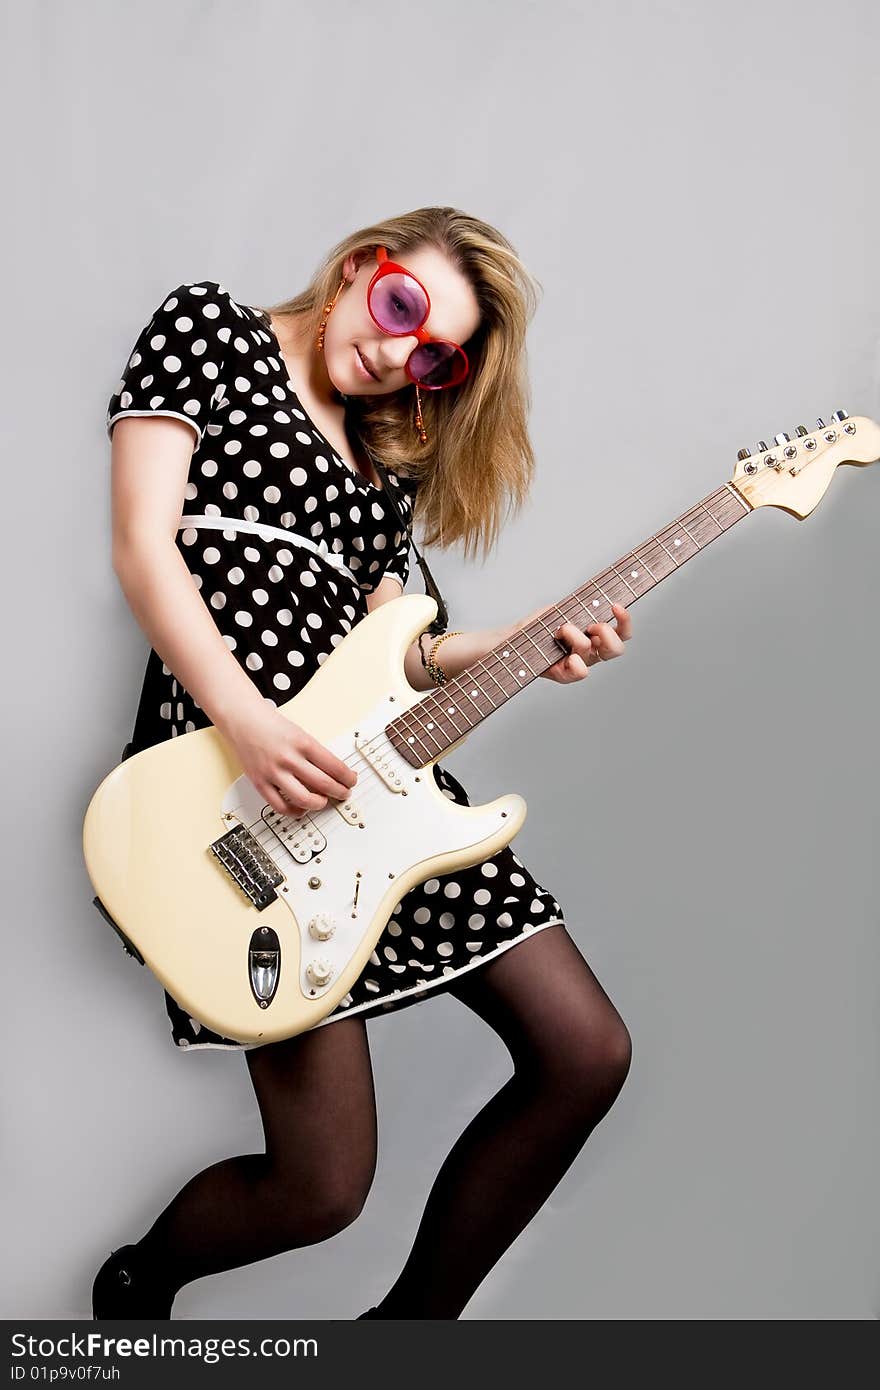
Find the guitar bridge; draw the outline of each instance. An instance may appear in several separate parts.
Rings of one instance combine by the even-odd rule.
[[[262,909],[277,898],[276,888],[283,880],[284,876],[248,829],[243,826],[236,826],[210,845],[211,851],[254,905]]]

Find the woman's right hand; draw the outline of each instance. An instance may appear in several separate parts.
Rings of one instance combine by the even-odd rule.
[[[243,770],[265,801],[281,814],[289,815],[324,808],[329,799],[344,800],[357,780],[356,772],[307,731],[266,701],[261,707],[252,707],[246,713],[226,722],[222,732],[234,747]]]

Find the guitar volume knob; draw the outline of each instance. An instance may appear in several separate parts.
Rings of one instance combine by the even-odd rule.
[[[327,940],[336,932],[336,922],[328,913],[322,912],[313,917],[309,923],[309,931],[311,936],[318,940]]]
[[[319,986],[326,985],[334,973],[332,965],[325,958],[317,958],[310,962],[306,970],[307,977],[312,984]]]

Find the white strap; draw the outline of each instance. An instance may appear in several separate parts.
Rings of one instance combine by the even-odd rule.
[[[244,519],[213,515],[184,514],[180,519],[178,530],[190,527],[240,531],[254,534],[263,539],[276,538],[310,550],[343,573],[359,586],[359,581],[354,574],[345,564],[341,557],[310,539],[287,529]]]

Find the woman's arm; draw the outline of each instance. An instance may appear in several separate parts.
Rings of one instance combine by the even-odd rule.
[[[592,623],[583,631],[570,621],[557,625],[556,634],[569,648],[568,652],[541,675],[560,684],[568,684],[587,675],[590,666],[599,660],[608,660],[622,653],[624,643],[631,635],[631,617],[623,605],[611,604],[618,626],[617,630],[608,623]],[[552,606],[548,605],[518,621],[499,628],[456,633],[445,640],[437,655],[438,662],[448,678],[453,678],[486,655]],[[436,688],[423,665],[418,640],[407,649],[404,663],[406,676],[413,688],[421,691]],[[398,596],[403,590],[395,578],[384,579],[367,598],[368,611]],[[429,653],[433,638],[423,635],[425,656]]]
[[[510,633],[515,630],[515,625],[502,629],[489,629],[458,633],[445,641],[438,657],[445,673],[452,677],[484,656]],[[404,667],[407,680],[414,689],[424,691],[436,688],[423,664],[418,641],[412,643],[405,654]],[[376,589],[366,596],[367,607],[370,611],[401,595],[403,591],[399,581],[393,578],[381,579]],[[427,657],[432,639],[425,637],[423,649]]]
[[[194,441],[193,430],[181,421],[166,417],[147,418],[127,417],[114,424],[112,436],[112,564],[127,602],[155,651],[204,711],[210,721],[224,733],[244,715],[265,705],[263,697],[231,652],[215,624],[175,542]]]

